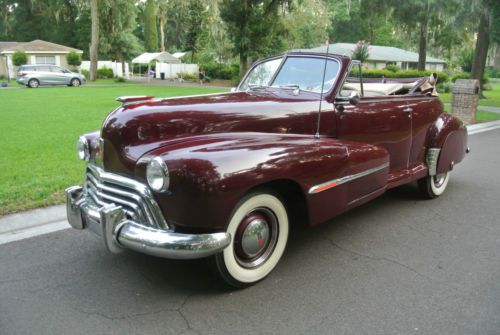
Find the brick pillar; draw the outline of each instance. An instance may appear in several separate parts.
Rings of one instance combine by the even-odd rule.
[[[452,88],[452,99],[451,114],[457,117],[462,120],[466,124],[472,124],[476,122],[476,112],[478,103],[479,87],[479,81],[470,79],[457,79],[455,83]]]

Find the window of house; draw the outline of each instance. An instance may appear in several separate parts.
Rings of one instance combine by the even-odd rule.
[[[55,56],[36,56],[36,63],[39,64],[46,64],[55,65],[56,63]]]

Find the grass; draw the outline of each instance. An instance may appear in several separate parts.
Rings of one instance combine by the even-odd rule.
[[[87,84],[85,85],[92,85],[90,86],[97,85],[121,85],[126,84],[124,85],[131,84],[142,84],[141,82],[126,80],[125,82],[121,82],[119,83],[115,81],[117,79],[112,78],[110,79],[98,79],[94,82],[87,81]]]
[[[478,109],[476,115],[476,122],[479,123],[487,122],[491,121],[500,120],[500,113],[496,113],[487,111],[481,110]],[[450,105],[446,105],[445,104],[444,109],[446,113],[450,113],[451,107]]]
[[[492,83],[492,90],[490,91],[484,91],[484,95],[486,96],[486,99],[483,99],[479,100],[479,106],[487,106],[500,107],[500,83]],[[445,103],[451,103],[451,93],[440,93],[440,97],[444,104]]]
[[[122,85],[123,86],[82,87],[78,88],[58,87],[52,88],[0,90],[0,215],[38,207],[62,203],[66,187],[82,182],[84,163],[78,160],[75,153],[76,139],[83,133],[99,129],[105,116],[119,104],[114,99],[119,96],[134,95],[153,95],[159,97],[177,96],[226,91],[225,89],[214,89],[199,87],[173,87]]]

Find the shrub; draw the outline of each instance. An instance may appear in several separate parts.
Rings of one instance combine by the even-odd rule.
[[[26,53],[18,51],[16,51],[13,55],[12,60],[14,65],[17,66],[21,66],[25,64],[27,64],[27,57]]]
[[[239,75],[239,66],[236,64],[224,64],[209,63],[201,65],[205,71],[206,77],[213,79],[232,80],[236,77],[237,79]]]
[[[113,70],[105,67],[104,68],[98,69],[97,72],[97,78],[100,79],[109,79],[114,77]]]
[[[458,73],[455,73],[451,78],[451,82],[453,83],[458,79],[469,79],[470,77],[470,73],[466,72],[462,72]],[[484,85],[488,84],[489,82],[488,72],[487,74],[486,70],[483,75],[482,82],[483,88],[484,90]]]
[[[81,72],[81,74],[85,76],[85,78],[89,79],[90,77],[90,72],[87,70],[83,69],[79,72]]]
[[[387,64],[385,68],[385,69],[393,72],[397,72],[401,70],[397,65],[393,64]]]
[[[461,73],[456,73],[451,76],[451,82],[454,83],[458,79],[469,79],[470,74],[467,72],[459,72]]]
[[[198,80],[198,75],[196,74],[187,73],[183,72],[179,72],[178,74],[178,78],[180,78],[186,81],[194,81]]]
[[[499,69],[492,67],[488,67],[486,70],[488,77],[493,78],[500,78],[500,69]]]
[[[117,77],[114,81],[118,83],[124,83],[128,81],[123,77]]]
[[[80,54],[79,54],[75,52],[71,52],[66,55],[66,60],[69,66],[70,65],[76,67],[80,66],[82,62]]]
[[[4,75],[0,75],[0,80],[5,80],[6,79]]]
[[[437,87],[438,91],[442,93],[449,93],[451,92],[451,88],[452,84],[449,82],[442,82],[437,85]]]

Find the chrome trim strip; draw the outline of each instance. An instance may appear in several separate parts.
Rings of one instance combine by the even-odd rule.
[[[139,193],[141,200],[139,204],[143,208],[149,222],[158,228],[165,229],[169,229],[168,225],[158,204],[154,198],[151,190],[146,185],[132,179],[115,174],[106,172],[102,169],[95,165],[90,164],[86,167],[103,182],[107,182],[131,189]],[[132,195],[131,198],[135,198]]]
[[[316,194],[329,189],[340,185],[363,177],[368,175],[379,171],[389,167],[389,161],[379,166],[364,171],[356,174],[346,176],[336,179],[331,180],[321,184],[316,185],[310,188],[308,192],[310,194]]]
[[[441,149],[437,148],[429,148],[427,153],[426,160],[429,172],[429,175],[432,176],[436,175],[438,159],[440,154]]]
[[[123,207],[110,204],[97,208],[87,202],[81,186],[74,186],[65,190],[68,221],[73,228],[81,230],[87,229],[95,233],[102,238],[105,246],[111,253],[118,253],[127,248],[143,253],[155,256],[172,259],[192,259],[203,258],[221,252],[231,243],[231,235],[226,232],[221,232],[206,234],[184,234],[162,229],[146,226],[125,217]]]

